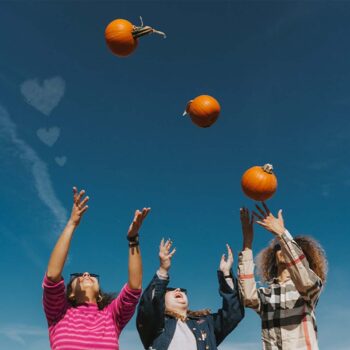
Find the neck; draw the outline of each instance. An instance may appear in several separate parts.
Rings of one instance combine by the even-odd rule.
[[[173,314],[175,316],[180,316],[182,318],[186,318],[187,316],[187,309],[166,309],[166,312],[169,314]]]
[[[91,291],[88,290],[86,291],[80,295],[77,295],[76,298],[78,304],[85,303],[93,303],[97,304],[97,302],[95,294]]]
[[[290,274],[285,264],[279,264],[278,267],[278,277],[277,277],[280,282],[284,282],[288,279],[290,278]]]

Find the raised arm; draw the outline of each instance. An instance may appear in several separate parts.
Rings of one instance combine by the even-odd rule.
[[[273,216],[266,204],[264,202],[263,205],[264,209],[258,206],[257,208],[261,214],[254,213],[261,220],[256,222],[276,236],[281,246],[281,250],[288,270],[292,280],[303,299],[314,304],[315,304],[322,289],[322,282],[321,280],[310,267],[305,255],[300,247],[286,229],[284,224],[284,220],[282,214],[282,210],[279,210],[277,218]]]
[[[49,280],[53,282],[59,282],[62,278],[62,273],[64,266],[68,253],[71,241],[75,230],[78,226],[82,217],[88,208],[87,204],[89,197],[82,198],[86,191],[82,190],[78,193],[77,187],[73,187],[73,206],[70,218],[67,223],[56,244],[52,252],[48,265],[47,272],[47,276]]]
[[[256,286],[256,283],[254,275],[254,265],[252,249],[253,238],[254,234],[253,225],[253,216],[249,212],[248,208],[240,208],[240,216],[242,228],[243,240],[243,248],[239,255],[238,264],[238,279],[240,291],[242,295],[244,302],[244,306],[251,308],[258,313],[260,313],[261,304],[259,296],[259,292]]]
[[[149,213],[150,208],[143,208],[142,211],[136,209],[133,220],[129,227],[127,235],[127,239],[129,243],[128,272],[128,283],[123,288],[116,299],[109,306],[111,310],[117,326],[117,333],[119,334],[132,317],[134,313],[141,294],[142,280],[142,263],[138,237],[143,221]]]
[[[244,316],[244,308],[239,295],[237,281],[232,274],[233,256],[231,248],[227,244],[227,259],[224,254],[221,259],[218,273],[219,287],[219,292],[222,299],[222,307],[217,312],[212,315],[214,320],[214,331],[216,339],[216,344],[219,345],[224,339],[238,324]]]
[[[176,249],[171,250],[172,243],[169,239],[165,242],[162,238],[159,249],[160,266],[149,285],[145,290],[141,298],[137,313],[137,329],[145,349],[148,349],[152,344],[154,339],[164,330],[165,310],[165,295],[167,286],[169,282],[169,277],[168,272],[171,265],[171,258],[175,253]]]
[[[143,208],[142,211],[136,210],[135,213],[134,218],[130,226],[128,231],[127,238],[129,242],[129,247],[128,270],[128,284],[131,289],[140,289],[142,286],[142,264],[141,253],[139,245],[139,231],[144,220],[148,214],[151,208]]]

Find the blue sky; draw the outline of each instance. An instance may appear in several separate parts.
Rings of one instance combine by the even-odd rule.
[[[237,254],[242,244],[239,219],[239,207],[244,204],[252,207],[253,203],[241,193],[240,178],[246,167],[269,162],[273,164],[279,181],[278,192],[268,203],[273,210],[283,208],[287,228],[294,234],[303,233],[315,236],[325,248],[329,261],[329,279],[317,309],[320,345],[324,349],[348,349],[350,345],[346,331],[349,309],[347,304],[348,278],[348,196],[350,191],[350,118],[350,42],[350,4],[345,2],[146,2],[68,2],[27,2],[0,2],[0,157],[1,161],[0,232],[2,285],[1,289],[0,342],[2,349],[49,349],[46,324],[41,305],[41,282],[51,250],[70,211],[72,185],[85,188],[91,198],[89,210],[74,237],[65,273],[82,270],[100,273],[102,286],[107,290],[118,290],[127,279],[127,249],[125,234],[135,209],[151,205],[152,210],[141,232],[145,285],[158,267],[158,244],[162,237],[172,237],[177,248],[171,271],[172,285],[188,287],[191,308],[209,307],[215,310],[220,305],[215,272],[227,241]],[[104,41],[104,28],[114,18],[125,18],[137,24],[142,14],[145,24],[168,33],[166,40],[154,35],[142,39],[136,52],[125,60],[109,53]],[[200,94],[211,94],[221,102],[222,112],[216,124],[207,129],[196,128],[182,113],[188,100]],[[260,324],[257,316],[249,309],[246,317],[220,348],[244,350],[260,348]],[[133,319],[121,337],[122,349],[141,350]],[[273,237],[257,227],[254,248],[257,253]]]

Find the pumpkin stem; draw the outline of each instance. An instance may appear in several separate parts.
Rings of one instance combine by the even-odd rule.
[[[166,38],[166,34],[160,31],[154,29],[148,26],[144,26],[143,21],[141,16],[140,15],[141,26],[134,26],[132,33],[132,34],[135,39],[143,36],[146,35],[154,33],[160,35],[161,35],[165,38]]]
[[[193,101],[194,100],[190,100],[187,104],[186,108],[183,114],[183,116],[185,116],[189,113],[188,112],[190,105]]]
[[[270,174],[274,173],[273,172],[273,167],[272,165],[267,163],[268,164],[265,164],[262,168],[264,171]]]

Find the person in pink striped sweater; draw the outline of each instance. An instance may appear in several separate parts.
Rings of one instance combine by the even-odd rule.
[[[52,350],[71,350],[75,349],[94,350],[100,349],[109,350],[119,350],[118,339],[122,330],[132,317],[141,295],[142,279],[142,264],[138,236],[143,221],[151,209],[146,207],[141,211],[137,210],[128,231],[127,238],[129,242],[128,281],[124,286],[117,297],[101,292],[98,275],[87,272],[72,274],[66,289],[62,273],[74,233],[88,207],[87,203],[89,199],[84,190],[79,192],[75,186],[73,192],[73,206],[71,215],[52,252],[43,282],[43,305],[48,324],[50,344]]]

